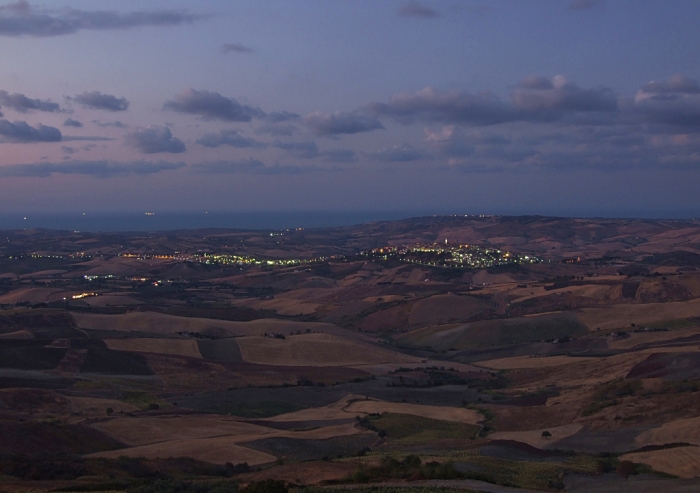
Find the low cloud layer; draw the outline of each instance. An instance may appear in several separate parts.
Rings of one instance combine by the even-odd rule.
[[[315,112],[304,117],[303,123],[316,134],[320,136],[324,136],[344,134],[353,134],[385,128],[377,118],[357,112],[339,112],[329,113]]]
[[[264,115],[262,111],[256,108],[238,103],[235,99],[225,97],[217,92],[212,92],[204,90],[200,91],[190,88],[176,95],[173,99],[165,102],[162,109],[183,113],[197,115],[206,119],[210,119],[234,122],[247,122],[251,121],[253,117],[260,117]]]
[[[130,133],[125,136],[125,141],[128,146],[138,149],[140,152],[148,154],[157,153],[180,153],[185,152],[186,147],[183,141],[173,136],[169,128],[162,126],[151,126],[138,129]]]
[[[0,122],[0,140],[5,142],[20,143],[53,142],[57,142],[62,140],[62,134],[57,128],[40,124],[34,127],[23,121],[19,121],[11,122],[3,118]]]
[[[0,7],[0,36],[19,36],[48,37],[72,34],[82,30],[111,30],[126,29],[145,26],[174,26],[192,23],[203,18],[203,16],[175,10],[135,11],[123,13],[112,11],[86,11],[72,8],[54,9],[38,8],[29,4],[26,0],[21,0]]]
[[[696,81],[680,74],[676,74],[665,81],[660,82],[652,81],[644,85],[635,96],[633,110],[647,121],[654,123],[681,127],[686,131],[700,131],[700,87]]]
[[[83,127],[83,124],[79,121],[71,118],[67,118],[64,122],[63,125],[68,127],[72,127],[79,128]]]
[[[21,113],[25,113],[31,110],[43,111],[44,112],[57,112],[61,110],[59,104],[43,100],[30,98],[22,94],[17,93],[11,94],[4,90],[0,90],[0,105],[14,110]]]
[[[267,147],[265,143],[256,140],[252,138],[242,136],[235,130],[222,130],[217,133],[208,133],[196,140],[196,143],[206,147],[214,148],[225,145],[237,148],[262,148]]]
[[[87,108],[111,111],[115,112],[128,110],[129,102],[124,98],[119,98],[115,96],[102,93],[98,91],[88,92],[87,91],[79,95],[76,95],[73,100]]]
[[[591,89],[583,89],[573,83],[569,82],[562,76],[556,76],[551,79],[540,77],[529,77],[521,81],[518,88],[511,95],[511,100],[518,109],[534,114],[538,112],[554,111],[567,112],[589,112],[593,111],[610,112],[617,111],[617,98],[613,91],[603,87]]]
[[[454,91],[442,92],[429,87],[411,94],[404,93],[393,96],[388,103],[375,102],[368,105],[367,109],[377,116],[392,118],[401,123],[408,124],[416,122],[437,122],[447,124],[492,125],[519,121],[542,122],[550,122],[578,112],[614,112],[617,108],[617,100],[615,94],[607,88],[583,89],[560,76],[550,79],[539,77],[525,78],[511,94],[510,101],[505,101],[488,92],[477,94]]]
[[[407,162],[420,160],[426,157],[426,152],[409,145],[403,145],[380,150],[365,154],[369,159],[381,162]]]
[[[278,164],[267,166],[261,161],[256,159],[250,159],[235,161],[220,161],[199,163],[192,166],[193,170],[200,173],[213,174],[239,174],[270,175],[299,174],[316,168],[288,165],[284,165]]]
[[[286,151],[291,155],[298,158],[314,158],[318,156],[319,152],[317,144],[313,141],[305,141],[301,142],[277,142],[273,143],[273,147]]]
[[[73,175],[83,175],[104,178],[128,175],[148,175],[166,171],[179,169],[184,167],[185,163],[173,163],[161,161],[157,162],[138,161],[134,162],[90,161],[72,161],[60,163],[44,163],[24,164],[0,166],[0,177],[48,177],[54,174]]]
[[[124,123],[120,121],[116,121],[102,122],[99,120],[93,120],[92,123],[98,126],[103,127],[110,127],[114,128],[125,129],[129,127],[129,125]]]

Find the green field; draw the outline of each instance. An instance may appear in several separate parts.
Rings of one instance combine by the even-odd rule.
[[[480,426],[440,420],[411,415],[389,413],[385,413],[379,416],[371,416],[361,423],[377,430],[386,432],[387,438],[392,441],[397,440],[403,445],[414,445],[423,444],[435,440],[445,439],[474,438],[480,429]]]

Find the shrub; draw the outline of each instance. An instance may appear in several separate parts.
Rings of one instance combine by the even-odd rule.
[[[276,480],[270,479],[265,479],[267,480],[252,482],[245,488],[244,493],[288,493],[288,488],[283,481]]]
[[[620,461],[617,466],[616,470],[618,474],[626,479],[631,475],[636,474],[634,462],[629,461]]]

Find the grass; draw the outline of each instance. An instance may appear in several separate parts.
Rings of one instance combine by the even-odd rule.
[[[457,438],[474,438],[480,430],[480,426],[440,420],[411,415],[390,413],[385,413],[379,416],[370,417],[366,422],[379,431],[385,431],[389,439],[398,440],[403,444],[408,445],[421,444],[435,440]]]
[[[437,479],[440,475],[447,475],[446,479],[455,479],[460,478],[473,479],[506,486],[539,490],[559,490],[564,488],[562,480],[566,473],[598,474],[600,467],[600,458],[582,454],[560,463],[550,462],[536,462],[514,461],[479,455],[477,450],[453,453],[447,462],[441,461],[440,466],[435,462],[422,463],[419,457],[408,455],[401,461],[391,457],[383,457],[379,466],[373,467],[360,466],[350,477],[349,481],[358,483],[392,479],[404,479],[413,480],[433,478]],[[373,489],[369,488],[354,491],[371,491]],[[466,465],[470,466],[468,471],[462,472]],[[415,490],[429,491],[420,487]],[[423,461],[430,460],[426,456]],[[443,491],[451,491],[448,487]],[[408,490],[402,488],[402,493]]]
[[[458,488],[460,489],[433,486],[419,487],[411,486],[401,487],[373,486],[359,487],[351,491],[355,493],[476,493],[475,490]],[[290,488],[290,493],[348,493],[348,490],[339,488],[312,488]]]
[[[615,406],[619,403],[618,398],[635,395],[639,395],[643,389],[642,382],[638,380],[617,380],[601,385],[595,392],[593,402],[582,410],[582,416],[589,416],[598,412],[607,407]]]
[[[697,392],[700,388],[700,379],[684,379],[686,380],[675,381],[671,381],[663,382],[662,387],[659,393],[664,394],[673,394],[691,392]]]
[[[466,478],[478,479],[497,484],[521,488],[542,490],[563,489],[562,479],[565,473],[572,472],[587,474],[597,474],[599,460],[592,456],[582,455],[576,456],[562,463],[542,462],[513,461],[491,457],[487,457],[476,455],[467,455],[463,461],[478,467],[478,472],[474,474],[467,473]]]
[[[172,406],[172,404],[158,398],[153,394],[145,392],[128,392],[119,400],[137,407],[143,410],[150,409],[155,409]]]

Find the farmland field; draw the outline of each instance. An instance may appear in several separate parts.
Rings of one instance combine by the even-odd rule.
[[[224,486],[242,491],[260,481],[279,480],[294,493],[335,493],[340,491],[414,493],[570,491],[576,493],[600,491],[686,493],[700,490],[700,225],[689,221],[440,215],[338,228],[285,229],[267,231],[218,229],[138,233],[96,233],[31,230],[4,231],[0,256],[0,491],[117,491],[129,493],[216,491]],[[501,260],[455,267],[452,259],[487,259],[487,251]]]

